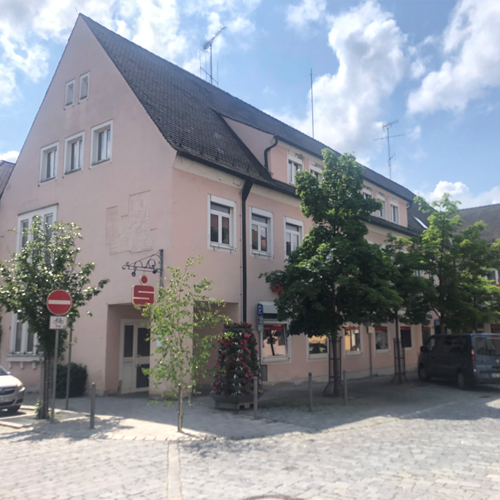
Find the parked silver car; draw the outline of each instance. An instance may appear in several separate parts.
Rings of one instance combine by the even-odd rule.
[[[25,388],[21,381],[12,375],[0,366],[0,410],[5,409],[10,413],[15,413],[19,410],[24,398]]]

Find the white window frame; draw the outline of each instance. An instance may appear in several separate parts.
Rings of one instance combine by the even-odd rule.
[[[64,166],[65,164],[64,173],[67,174],[72,173],[83,170],[84,151],[85,143],[85,132],[80,132],[80,133],[70,137],[65,140],[65,157]],[[72,144],[80,140],[82,141],[81,147],[79,153],[79,168],[75,169],[70,169],[71,163],[71,148]]]
[[[65,109],[73,106],[75,102],[76,88],[76,80],[74,79],[66,83],[65,87],[64,102],[64,107]],[[71,88],[72,86],[72,99],[70,103],[68,99],[68,94],[70,86]]]
[[[324,169],[325,168],[320,165],[315,164],[310,161],[309,164],[310,172],[319,180],[317,181],[322,181],[323,179],[323,173]]]
[[[367,199],[373,199],[373,192],[372,188],[365,186],[362,189],[362,193],[364,198]]]
[[[310,353],[310,340],[308,336],[306,334],[306,347],[307,359],[310,361],[321,360],[328,359],[330,342],[327,336],[326,340],[326,346],[327,348],[326,353]]]
[[[90,72],[88,72],[80,76],[79,89],[79,102],[81,102],[88,99],[89,98],[90,82]],[[84,79],[87,79],[87,95],[84,97],[82,97],[82,83]]]
[[[249,228],[249,239],[250,251],[252,255],[258,257],[273,258],[274,253],[273,250],[273,214],[269,212],[259,209],[255,207],[249,207],[249,220],[248,224]],[[255,223],[260,227],[267,226],[267,231],[268,237],[267,246],[268,250],[266,251],[256,250],[252,248],[252,230]],[[263,217],[268,219],[268,225],[258,222],[254,222],[252,217],[254,214],[258,216]]]
[[[30,361],[38,359],[38,355],[36,353],[37,339],[35,334],[33,341],[33,351],[28,353],[27,351],[28,341],[28,324],[22,324],[21,349],[17,353],[15,349],[17,328],[17,314],[12,314],[10,347],[7,361],[17,360],[18,361]],[[54,223],[57,219],[57,205],[53,205],[30,212],[19,214],[18,217],[18,224],[17,253],[22,249],[22,224],[27,221],[29,227],[30,227],[34,216],[40,216],[44,221],[48,215],[52,215]]]
[[[386,329],[387,337],[387,346],[389,346],[385,349],[377,349],[376,345],[377,327],[375,327],[374,332],[374,339],[373,337],[374,344],[373,349],[374,347],[375,354],[386,354],[391,352],[391,345],[390,330],[388,325],[380,325],[380,327],[382,327]]]
[[[344,349],[343,349],[346,356],[359,356],[363,355],[364,351],[364,344],[362,332],[361,324],[359,325],[350,325],[344,326]],[[355,351],[347,350],[346,348],[345,337],[347,334],[347,330],[351,330],[349,329],[357,329],[359,332],[359,338],[360,342],[359,347],[360,347],[359,351]]]
[[[390,221],[396,224],[399,224],[400,219],[399,208],[399,204],[395,202],[391,202],[390,205]],[[392,211],[395,210],[395,212]]]
[[[299,245],[301,244],[304,236],[304,225],[302,221],[299,221],[291,218],[285,217],[284,220],[284,251],[285,259],[288,257],[287,252],[286,244],[287,242],[287,234],[289,231],[286,226],[289,224],[294,225],[299,227]],[[297,234],[294,231],[293,234]]]
[[[113,130],[113,120],[111,120],[106,122],[92,128],[91,131],[91,168],[95,166],[104,164],[112,161]],[[99,142],[98,137],[101,132],[108,130],[110,130],[110,139],[107,145],[108,153],[108,157],[103,159],[98,160],[98,152]]]
[[[287,167],[288,183],[292,185],[295,185],[295,176],[297,172],[303,170],[304,168],[304,163],[302,159],[295,156],[288,155],[287,163]],[[300,166],[299,167],[296,172],[293,171],[292,166],[290,162],[293,162]]]
[[[387,207],[386,198],[383,194],[379,193],[378,194],[376,199],[380,201],[384,203],[383,204],[382,208],[377,210],[377,216],[383,219],[387,219],[387,213],[386,215]]]
[[[411,326],[405,325],[400,325],[400,336],[401,346],[402,344],[402,332],[403,330],[408,331],[409,328],[411,346],[409,347],[404,347],[405,351],[412,351],[414,347],[414,342],[413,329]]]
[[[500,278],[500,271],[496,269],[492,269],[493,280],[495,285],[499,286],[500,284],[499,280]],[[488,278],[489,280],[489,277]]]
[[[57,142],[50,145],[46,146],[41,149],[40,172],[39,182],[42,183],[48,182],[56,179],[57,177],[59,142]],[[46,173],[46,170],[48,154],[52,152],[54,153],[53,158],[53,176],[49,178],[45,178],[44,174]]]
[[[236,223],[237,207],[235,202],[212,195],[208,195],[207,214],[207,233],[208,249],[221,250],[233,252],[236,251],[237,246],[236,241]],[[211,203],[214,203],[225,206],[230,209],[229,241],[229,245],[220,243],[211,242]]]

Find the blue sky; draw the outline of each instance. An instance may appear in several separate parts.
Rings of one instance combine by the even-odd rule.
[[[214,45],[214,73],[221,88],[311,135],[310,96],[310,70],[314,71],[315,137],[341,152],[354,152],[361,162],[388,176],[386,142],[373,140],[384,135],[383,123],[399,120],[391,129],[391,134],[406,134],[394,140],[393,179],[430,199],[450,191],[465,207],[500,203],[499,147],[500,109],[500,0],[123,0],[80,0],[73,2],[58,0],[0,0],[0,158],[14,160],[24,141],[56,67],[79,11],[165,58],[197,74],[205,56],[200,51],[201,43],[223,26],[227,26]]]

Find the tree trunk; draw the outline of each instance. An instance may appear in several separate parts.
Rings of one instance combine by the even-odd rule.
[[[183,399],[183,393],[181,385],[179,385],[178,396],[178,432],[182,432],[183,409],[183,402],[182,397]]]
[[[341,386],[340,367],[338,362],[337,341],[337,337],[333,340],[329,337],[329,379],[328,383],[323,392],[323,396],[332,397],[340,397],[341,393]]]
[[[41,419],[49,419],[50,394],[50,390],[52,374],[52,358],[45,354],[44,359],[42,365],[42,384],[41,388],[42,390],[40,396],[41,405],[39,417]]]

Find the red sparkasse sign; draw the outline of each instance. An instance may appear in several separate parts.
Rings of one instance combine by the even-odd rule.
[[[139,305],[154,304],[155,294],[155,289],[153,286],[145,285],[134,285],[132,291],[132,303],[135,305]]]
[[[69,312],[72,306],[72,299],[69,293],[63,290],[55,290],[48,295],[47,300],[47,307],[50,312],[55,315],[64,315]]]

